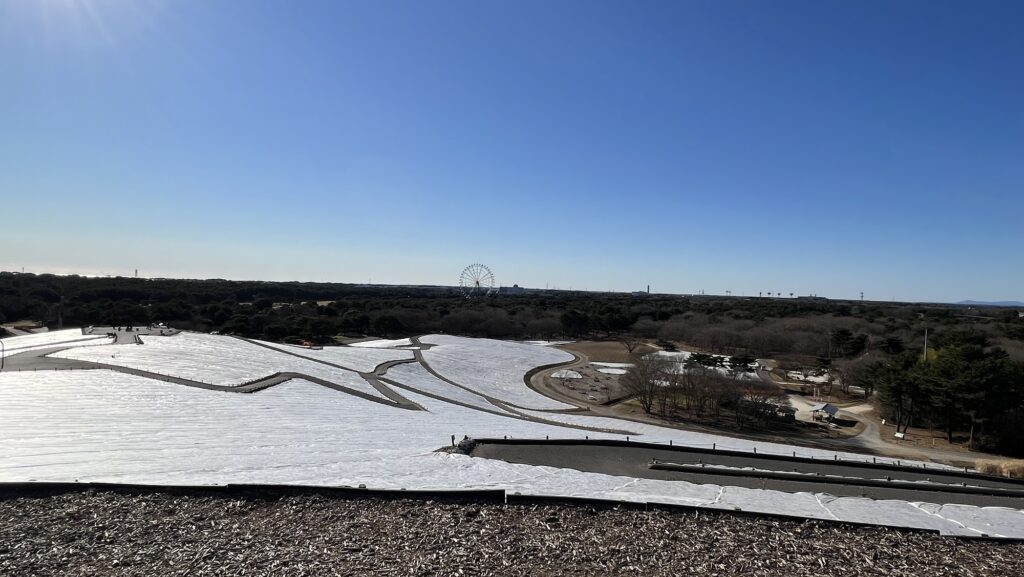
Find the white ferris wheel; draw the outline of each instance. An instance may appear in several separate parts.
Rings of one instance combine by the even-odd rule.
[[[490,268],[483,264],[476,263],[468,266],[462,271],[459,281],[459,286],[462,294],[468,298],[478,296],[488,296],[498,292],[498,287],[494,275]]]

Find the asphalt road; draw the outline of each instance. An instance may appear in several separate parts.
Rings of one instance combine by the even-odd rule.
[[[543,442],[485,441],[476,442],[470,451],[471,456],[502,460],[507,462],[565,468],[612,475],[795,492],[823,492],[835,495],[986,506],[999,506],[1024,509],[1024,482],[962,474],[937,468],[897,468],[821,460],[797,460],[768,455],[692,450],[681,447],[653,448],[639,444],[632,446],[610,445],[599,442],[561,441]],[[654,461],[682,465],[675,470],[651,468]]]

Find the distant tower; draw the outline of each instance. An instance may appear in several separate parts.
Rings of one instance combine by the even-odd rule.
[[[650,286],[648,283],[647,288],[647,294],[650,294]]]
[[[864,299],[864,294],[862,290],[860,293],[860,299],[863,303]]]
[[[138,271],[137,267],[134,271],[134,277],[137,278],[138,278]]]

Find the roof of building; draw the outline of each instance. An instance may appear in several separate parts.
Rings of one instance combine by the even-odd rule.
[[[822,404],[815,405],[811,407],[811,412],[824,412],[830,415],[835,415],[839,409],[829,403],[820,403]]]

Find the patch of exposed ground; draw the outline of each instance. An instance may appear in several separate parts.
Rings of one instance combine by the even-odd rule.
[[[631,358],[624,344],[618,341],[580,341],[559,346],[558,348],[584,355],[591,361],[608,362],[630,362]],[[635,349],[634,354],[644,354],[652,352],[658,349],[645,344]]]
[[[348,499],[306,495],[267,500],[232,497],[88,492],[38,498],[0,500],[0,575],[66,576],[119,575],[253,575],[543,575],[548,576],[675,575],[766,576],[890,575],[967,576],[1024,574],[1024,544],[964,541],[925,533],[746,517],[724,513],[648,511],[577,506],[472,504],[461,505],[415,500]]]

